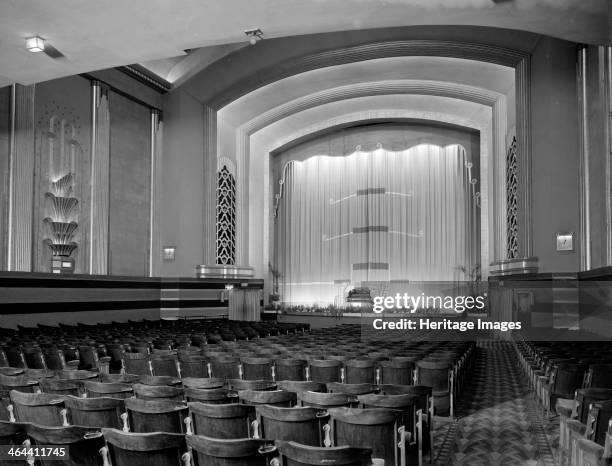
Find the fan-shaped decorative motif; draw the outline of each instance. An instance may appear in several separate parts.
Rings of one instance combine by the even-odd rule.
[[[54,182],[51,183],[51,191],[55,196],[60,197],[71,197],[73,193],[73,173],[68,173],[62,177]]]
[[[77,247],[77,243],[73,242],[66,244],[53,244],[48,239],[48,244],[52,252],[53,256],[69,257],[72,253]]]
[[[48,217],[43,220],[47,230],[47,233],[53,244],[69,244],[78,228],[78,224],[74,221],[70,222],[56,222]]]
[[[72,218],[72,214],[78,203],[78,199],[71,197],[67,197],[57,196],[49,192],[44,196],[49,200],[51,211],[49,216],[55,221],[64,222],[69,222],[74,219]]]

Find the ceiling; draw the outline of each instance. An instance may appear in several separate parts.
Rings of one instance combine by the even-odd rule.
[[[0,86],[15,82],[26,84],[79,73],[136,63],[144,63],[161,76],[173,81],[245,44],[244,29],[260,27],[268,39],[299,35],[417,25],[455,25],[486,26],[527,31],[585,43],[610,43],[608,2],[604,0],[313,0],[222,0],[131,0],[127,2],[100,0],[93,2],[78,0],[3,0],[0,4]],[[66,56],[59,59],[27,52],[24,47],[24,38],[39,34]],[[197,60],[189,57],[185,50],[208,48]]]

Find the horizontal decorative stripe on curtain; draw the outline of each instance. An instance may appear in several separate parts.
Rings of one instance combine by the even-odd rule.
[[[275,252],[275,267],[280,272],[279,289],[282,301],[291,304],[330,304],[335,302],[348,283],[356,287],[367,281],[454,281],[466,279],[459,267],[469,270],[478,259],[479,230],[478,219],[468,173],[465,148],[458,145],[442,147],[424,144],[399,152],[388,151],[382,148],[369,152],[359,151],[344,157],[315,156],[301,162],[291,161],[287,167],[276,221]]]

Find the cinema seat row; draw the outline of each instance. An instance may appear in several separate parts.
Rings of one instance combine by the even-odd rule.
[[[516,346],[519,362],[533,390],[535,400],[542,410],[542,415],[546,417],[558,415],[560,432],[558,459],[560,465],[587,466],[612,463],[612,349],[608,342],[578,341],[554,341],[554,337],[547,341],[533,341],[518,338]]]
[[[0,368],[0,386],[5,427],[23,426],[20,436],[27,435],[31,443],[41,443],[31,431],[51,430],[59,438],[63,428],[71,441],[97,441],[102,453],[84,464],[139,464],[133,456],[141,456],[147,464],[334,464],[328,461],[346,461],[338,464],[371,464],[371,459],[384,460],[386,465],[423,464],[423,456],[432,458],[434,409],[440,414],[451,413],[454,401],[464,388],[471,365],[473,343],[417,341],[399,343],[364,339],[357,326],[339,326],[334,328],[312,331],[297,327],[254,339],[221,340],[200,345],[172,338],[160,349],[159,334],[154,334],[134,345],[129,342],[98,343],[98,357],[111,357],[108,366],[92,366],[89,370],[64,368],[55,370],[12,367]],[[101,356],[111,344],[123,345],[111,356]],[[165,459],[155,463],[151,458],[162,453]],[[158,445],[173,445],[160,453]],[[88,430],[79,437],[75,429]],[[230,459],[244,454],[244,461]],[[9,444],[21,439],[16,433]]]

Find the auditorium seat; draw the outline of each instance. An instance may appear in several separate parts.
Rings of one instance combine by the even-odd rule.
[[[257,390],[262,391],[275,390],[277,386],[277,383],[267,380],[250,380],[232,379],[228,379],[227,382],[227,386],[232,390],[238,391],[241,390]]]
[[[111,356],[106,356],[100,357],[98,354],[98,349],[95,347],[87,345],[87,346],[78,346],[81,364],[79,366],[80,369],[91,370],[103,373],[109,373],[109,364],[111,360]]]
[[[126,352],[123,355],[123,365],[125,372],[129,374],[142,375],[153,375],[148,353],[138,352],[134,352],[130,353]]]
[[[40,393],[27,393],[11,390],[10,395],[11,406],[14,417],[17,422],[30,422],[45,426],[61,426],[67,424],[66,412],[63,397],[59,395]]]
[[[140,382],[142,377],[148,377],[146,376],[141,376],[134,374],[130,374],[124,373],[126,374],[100,374],[98,379],[102,382],[109,383],[114,383],[131,384]]]
[[[11,445],[22,447],[27,438],[27,433],[26,428],[29,423],[10,422],[0,421],[0,445],[8,446]],[[1,460],[2,466],[23,466],[26,464],[22,458],[13,460],[6,458]]]
[[[177,387],[162,385],[133,384],[132,387],[135,397],[144,400],[157,400],[161,399],[178,401],[183,400],[183,389]]]
[[[37,347],[30,347],[28,348],[23,348],[22,352],[25,359],[26,365],[27,368],[36,369],[48,369],[41,349]]]
[[[376,392],[377,387],[371,383],[343,383],[333,382],[326,384],[327,391],[331,393],[342,393],[348,395],[359,395]]]
[[[352,397],[342,393],[323,393],[307,391],[297,392],[298,406],[308,406],[322,409],[326,409],[334,407],[349,407],[353,402]]]
[[[270,460],[275,454],[276,449],[271,441],[245,438],[241,439],[219,439],[207,437],[199,435],[186,436],[187,445],[191,450],[195,466],[230,466],[234,465],[245,466],[268,466]]]
[[[125,427],[127,430],[127,416],[123,416],[125,412],[125,408],[124,399],[107,397],[90,398],[86,398],[71,396],[65,396],[64,401],[68,414],[68,419],[71,425],[75,425],[101,428],[103,427],[123,429]]]
[[[277,383],[278,389],[279,389],[296,393],[303,391],[322,392],[326,390],[325,384],[318,382],[307,381],[285,380],[281,380]]]
[[[296,400],[296,393],[280,390],[259,391],[257,390],[239,390],[238,394],[240,402],[251,405],[259,405],[282,406],[289,407],[295,404]]]
[[[173,376],[165,375],[140,375],[138,381],[140,384],[152,386],[177,386],[181,385],[181,379],[177,377]]]
[[[128,417],[128,423],[130,431],[135,432],[161,432],[182,433],[186,432],[185,418],[189,417],[187,405],[181,402],[166,400],[146,400],[135,398],[129,398],[125,400],[125,406]]]
[[[576,389],[580,388],[584,380],[585,373],[589,366],[579,363],[559,363],[553,368],[549,383],[542,385],[542,389],[541,396],[544,408],[546,413],[550,413],[556,405],[556,400],[560,398],[565,399],[573,399],[574,395]]]
[[[316,382],[326,383],[333,382],[341,382],[341,373],[342,363],[336,360],[310,359],[308,363],[309,380]]]
[[[178,351],[178,358],[180,365],[181,377],[186,378],[202,378],[208,376],[208,373],[206,365],[206,358],[202,355],[198,353],[191,354],[187,352]]]
[[[101,429],[107,446],[102,448],[101,455],[107,458],[105,465],[120,466],[151,466],[155,465],[180,466],[190,466],[190,457],[187,453],[187,449],[184,435],[178,434],[154,432],[150,433],[125,433],[115,429]]]
[[[603,444],[587,439],[580,439],[577,444],[576,465],[581,466],[608,465],[612,464],[612,423],[609,423]]]
[[[42,465],[65,464],[72,464],[82,466],[99,466],[101,462],[99,451],[105,444],[101,431],[79,426],[55,427],[45,427],[34,424],[29,424],[25,427],[28,437],[34,441],[31,446],[40,445],[48,446],[51,445],[55,448],[65,448],[66,456],[61,460],[50,460],[41,462]]]
[[[281,440],[299,440],[302,444],[314,446],[323,446],[323,425],[327,422],[328,416],[315,408],[309,407],[294,407],[290,408],[266,405],[256,406],[257,426],[259,434],[258,438]]]
[[[380,374],[377,378],[377,384],[385,384],[408,385],[413,384],[414,379],[414,375],[413,373],[415,365],[413,358],[408,358],[396,357],[388,361],[380,361]]]
[[[85,391],[88,397],[102,397],[125,398],[131,397],[133,394],[133,390],[131,385],[121,383],[85,381],[83,383]]]
[[[375,370],[375,360],[369,357],[365,359],[350,359],[344,362],[345,378],[344,382],[347,384],[371,384],[376,383]]]
[[[241,379],[240,366],[240,360],[233,356],[220,355],[216,356],[210,357],[208,361],[209,373],[210,377],[229,379]]]
[[[192,401],[197,401],[210,404],[228,404],[237,400],[238,394],[223,388],[199,389],[201,388],[184,388],[184,395],[185,401],[191,402]]]
[[[405,454],[406,443],[405,428],[397,423],[401,420],[401,411],[388,409],[329,408],[332,445],[337,446],[348,445],[356,447],[372,449],[372,457],[384,459],[386,465],[393,465],[398,466],[402,464],[401,456]]]
[[[208,436],[213,438],[234,439],[247,438],[252,437],[253,432],[251,422],[254,421],[254,412],[253,408],[247,405],[239,404],[210,404],[198,402],[189,402],[188,405],[192,429],[195,434]]]
[[[208,389],[217,388],[222,388],[225,384],[225,380],[216,378],[194,377],[183,377],[181,380],[183,387],[188,388]]]
[[[242,378],[246,380],[275,380],[274,369],[274,363],[273,359],[262,357],[243,357],[245,358],[240,358],[242,371]]]
[[[75,380],[63,380],[48,379],[40,381],[40,387],[42,392],[51,394],[70,395],[80,396],[84,391],[82,382]]]
[[[56,376],[61,380],[72,380],[74,381],[79,380],[81,381],[98,379],[102,374],[96,372],[83,370],[61,370],[56,372]]]
[[[290,358],[286,359],[276,359],[275,364],[276,380],[283,381],[305,381],[305,370],[307,363],[307,361],[300,359],[293,359]]]
[[[342,446],[326,448],[316,447],[301,444],[294,441],[285,441],[279,440],[275,442],[280,454],[281,462],[281,466],[318,466],[328,464],[332,465],[353,466],[368,466],[372,465],[372,448],[358,448],[347,446]]]
[[[583,384],[583,388],[589,388],[593,387],[602,388],[612,388],[612,364],[606,363],[589,364],[589,368],[585,376],[585,380]]]
[[[0,388],[1,392],[0,395],[3,397],[8,396],[8,392],[11,390],[15,390],[28,393],[33,393],[39,389],[39,382],[35,380],[24,375],[18,375],[12,376],[0,375]]]
[[[149,355],[151,365],[152,375],[157,376],[180,377],[181,375],[179,367],[178,357],[176,353],[172,354],[161,354],[155,351]]]

